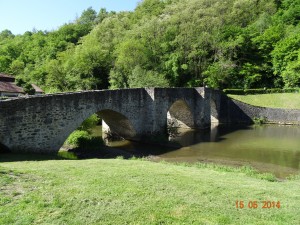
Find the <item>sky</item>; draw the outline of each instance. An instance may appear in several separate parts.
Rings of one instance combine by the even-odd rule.
[[[14,34],[22,34],[27,31],[32,31],[33,29],[45,31],[45,30],[49,31],[57,29],[60,26],[66,23],[74,21],[78,17],[79,17],[84,10],[91,7],[98,12],[101,8],[105,8],[109,11],[130,11],[134,10],[140,0],[0,0],[0,32],[6,29],[10,30]]]

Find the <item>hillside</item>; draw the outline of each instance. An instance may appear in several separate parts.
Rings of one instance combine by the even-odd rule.
[[[37,84],[48,92],[56,92],[91,89],[157,86],[201,86],[205,85],[216,88],[300,87],[299,63],[300,35],[299,29],[300,7],[300,0],[230,0],[226,1],[216,0],[166,0],[144,0],[139,3],[133,12],[109,12],[103,9],[98,12],[91,8],[84,11],[80,17],[73,22],[61,26],[57,31],[39,31],[27,32],[22,35],[13,35],[9,30],[1,31],[0,36],[0,72],[14,75],[25,82]]]

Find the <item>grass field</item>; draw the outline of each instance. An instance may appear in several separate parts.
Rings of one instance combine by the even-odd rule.
[[[232,98],[252,105],[266,107],[281,108],[296,109],[300,109],[300,93],[280,93],[276,94],[270,94],[250,95],[227,95]]]
[[[299,191],[300,183],[300,177],[284,181],[271,181],[273,176],[256,174],[251,169],[233,169],[226,167],[210,166],[202,164],[191,166],[160,163],[138,160],[111,159],[105,160],[98,159],[84,160],[60,160],[20,161],[10,160],[10,155],[0,155],[0,224],[159,224],[299,224],[300,218],[300,195]],[[280,201],[281,208],[262,208],[262,201]],[[242,210],[236,208],[236,200],[244,201],[245,206]],[[258,208],[248,208],[248,201],[258,201]]]

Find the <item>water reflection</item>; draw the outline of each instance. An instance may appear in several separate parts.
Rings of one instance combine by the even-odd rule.
[[[275,125],[253,126],[228,126],[220,125],[214,127],[210,130],[196,131],[180,131],[178,136],[170,138],[170,141],[178,143],[181,147],[176,149],[163,147],[145,145],[126,141],[111,143],[111,147],[121,148],[130,152],[142,155],[157,155],[162,159],[167,161],[186,162],[210,162],[222,164],[238,166],[245,165],[250,165],[262,172],[270,172],[274,174],[278,177],[285,177],[288,175],[298,173],[300,170],[300,126],[283,126]]]

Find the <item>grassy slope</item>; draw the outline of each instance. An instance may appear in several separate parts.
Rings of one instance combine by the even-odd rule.
[[[300,220],[300,196],[299,191],[300,179],[281,182],[272,182],[251,177],[243,173],[222,171],[210,168],[201,168],[159,163],[144,161],[115,159],[109,160],[94,159],[77,161],[62,160],[19,162],[5,162],[0,164],[0,224],[171,224],[297,224]],[[261,209],[262,204],[256,209],[235,209],[235,200],[261,200],[281,201],[282,208]]]
[[[300,109],[300,93],[281,93],[279,94],[271,94],[251,95],[230,95],[228,96],[232,98],[246,103],[257,106],[279,108]]]

